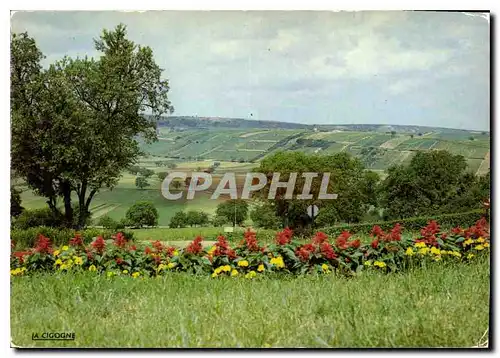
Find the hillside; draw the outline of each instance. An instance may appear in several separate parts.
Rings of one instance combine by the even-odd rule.
[[[490,132],[470,131],[466,130],[405,125],[362,124],[328,125],[310,125],[280,122],[272,122],[231,118],[193,117],[169,117],[159,122],[158,129],[159,141],[152,144],[142,143],[142,149],[154,158],[160,158],[176,161],[222,161],[255,163],[264,157],[278,150],[302,151],[307,153],[330,154],[338,152],[347,152],[360,158],[368,169],[383,171],[392,165],[408,162],[417,151],[444,149],[456,154],[463,155],[467,160],[470,170],[475,173],[481,168],[481,173],[489,168]]]

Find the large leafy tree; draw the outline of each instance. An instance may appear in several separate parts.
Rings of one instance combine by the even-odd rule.
[[[268,202],[275,208],[276,216],[282,219],[283,225],[297,228],[308,225],[310,221],[307,216],[307,206],[312,204],[319,205],[321,217],[320,224],[325,225],[333,225],[335,221],[356,222],[360,220],[366,209],[366,204],[373,199],[369,195],[370,189],[363,190],[363,184],[373,181],[365,181],[364,168],[361,162],[347,153],[339,153],[332,155],[308,155],[301,152],[279,152],[263,159],[255,171],[268,174],[268,184],[254,196]],[[285,198],[286,188],[278,188],[276,198],[268,200],[268,195],[270,187],[270,180],[275,172],[280,172],[280,182],[288,181],[290,173],[297,172],[293,199]],[[302,174],[307,172],[318,173],[318,177],[313,179],[310,192],[313,198],[307,200],[297,199],[297,195],[301,195],[306,179]],[[330,194],[334,193],[338,195],[337,199],[332,200],[318,199],[323,173],[330,173],[327,192]]]
[[[13,67],[11,71],[13,97],[12,116],[12,145],[13,167],[39,195],[47,196],[50,208],[57,212],[56,198],[61,195],[64,199],[67,222],[72,222],[71,193],[75,192],[78,199],[79,226],[83,226],[89,214],[89,206],[95,194],[103,187],[113,187],[118,181],[121,171],[134,163],[140,152],[136,137],[141,136],[147,141],[156,140],[156,122],[162,114],[173,111],[168,95],[169,87],[167,80],[162,79],[162,69],[155,63],[152,50],[135,44],[126,38],[126,27],[120,24],[112,31],[104,30],[99,39],[94,40],[96,49],[102,54],[98,59],[80,58],[64,58],[43,71],[40,65],[42,56],[34,41],[25,34],[13,37],[11,47]]]
[[[446,151],[441,151],[418,152],[406,166],[402,165],[389,168],[388,175],[380,187],[382,205],[385,209],[384,214],[385,218],[390,219],[401,218],[424,215],[432,215],[447,212],[465,211],[481,207],[483,199],[489,196],[489,175],[478,178],[474,175],[467,172],[467,166],[464,156],[454,155]]]
[[[245,200],[239,199],[230,199],[232,200],[227,200],[221,203],[217,207],[216,212],[216,216],[228,218],[233,224],[233,226],[237,225],[241,225],[246,219],[248,215],[248,204]]]

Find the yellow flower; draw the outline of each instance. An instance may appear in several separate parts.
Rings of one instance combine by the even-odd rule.
[[[420,243],[416,243],[414,246],[417,248],[425,248],[426,246],[427,245],[423,242],[418,242]]]
[[[429,251],[429,248],[427,247],[422,247],[424,248],[420,248],[418,252],[418,253],[422,255],[426,255]]]
[[[107,272],[107,277],[112,277],[116,274],[114,272],[110,271]]]
[[[88,268],[90,269],[88,270],[93,272],[97,270],[95,265],[92,265]]]
[[[235,269],[234,268],[231,272],[231,276],[233,276],[233,277],[238,275],[239,274],[237,270]]]
[[[132,275],[133,278],[136,278],[140,276],[140,272],[134,272]]]
[[[474,249],[479,251],[484,249],[484,246],[482,245],[478,245],[475,247],[476,248]]]
[[[168,263],[167,267],[170,269],[174,268],[174,266],[175,268],[177,264],[172,262],[171,262],[169,263]]]
[[[253,271],[251,271],[245,275],[245,278],[249,278],[250,279],[256,276],[257,274],[256,272],[252,270]]]
[[[57,259],[55,262],[55,265],[62,265],[62,260],[61,259]]]
[[[122,271],[123,274],[128,274],[129,272],[129,271],[125,269],[125,270]]]
[[[276,267],[281,268],[285,267],[283,259],[281,256],[277,256],[279,257],[273,258],[270,261],[270,262],[272,265],[276,265]]]
[[[467,257],[467,259],[470,259],[474,257],[475,255],[471,253],[469,253]]]
[[[217,273],[214,271],[211,276],[213,278],[217,277]]]
[[[408,247],[406,251],[406,255],[411,256],[415,255],[414,254],[414,252],[412,248],[410,247]]]
[[[372,264],[371,260],[367,261],[365,261],[364,264],[366,266],[371,266]]]
[[[247,260],[242,260],[238,262],[238,266],[241,267],[248,267],[249,264]]]
[[[223,271],[224,266],[220,266],[214,270],[214,273],[218,274]]]
[[[454,255],[452,256],[460,257],[462,256],[460,252],[458,251],[450,251],[450,254]]]
[[[68,265],[64,264],[63,264],[58,268],[61,270],[66,270],[70,267]]]
[[[476,241],[476,242],[483,243],[486,241],[483,237],[479,237]]]
[[[265,269],[264,265],[262,264],[260,264],[257,269],[258,272],[263,272]]]
[[[330,272],[329,267],[328,265],[324,263],[324,265],[323,263],[321,267],[323,271],[323,272],[327,273]]]
[[[379,261],[375,261],[374,263],[374,267],[375,266],[382,268],[387,266],[386,265],[385,262]]]
[[[70,248],[66,245],[64,245],[61,250],[64,251],[70,250],[68,249]]]
[[[473,244],[473,240],[469,238],[470,239],[468,239],[463,242],[463,246],[465,247],[465,246]]]
[[[60,254],[60,250],[55,250],[53,253],[54,256],[58,256]]]
[[[179,252],[176,250],[174,250],[172,254],[174,256],[179,256]]]
[[[168,267],[166,265],[162,263],[163,264],[161,264],[157,267],[157,271],[163,270]]]
[[[210,256],[211,255],[215,252],[216,248],[216,246],[212,246],[207,252]]]
[[[68,259],[65,263],[70,266],[74,264],[72,263],[74,263],[72,259]]]
[[[437,261],[441,260],[441,256],[437,255],[439,256],[435,256],[433,259],[436,261]]]
[[[222,267],[222,271],[226,272],[230,272],[231,271],[231,267],[230,265],[226,265]]]
[[[20,267],[22,268],[18,268],[11,270],[10,269],[10,273],[12,276],[16,276],[21,275],[27,270],[26,267]]]
[[[440,255],[441,253],[440,249],[436,248],[437,247],[432,247],[430,251],[432,253],[430,254]]]
[[[486,248],[487,248],[491,245],[487,242],[486,242],[482,245]]]
[[[80,257],[75,257],[74,259],[74,263],[77,265],[82,265],[83,263],[83,259]]]

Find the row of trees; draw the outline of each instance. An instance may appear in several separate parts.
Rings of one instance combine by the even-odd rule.
[[[299,173],[294,193],[300,193],[304,184],[304,179],[299,177],[305,172],[331,172],[328,192],[338,194],[337,200],[310,200],[284,199],[285,188],[278,189],[276,200],[267,200],[270,183],[254,196],[261,204],[255,216],[255,222],[269,221],[270,225],[274,225],[277,217],[281,225],[296,227],[308,226],[312,222],[305,212],[308,206],[314,204],[321,208],[315,222],[319,226],[327,226],[342,222],[355,223],[362,221],[369,213],[382,213],[382,219],[386,220],[466,211],[481,207],[483,201],[490,196],[490,173],[479,177],[467,171],[467,163],[463,156],[452,154],[446,151],[417,152],[407,165],[397,165],[389,168],[386,179],[382,180],[376,172],[365,170],[360,160],[345,153],[339,153],[332,155],[308,155],[298,152],[281,152],[265,158],[255,171],[265,173],[280,172],[284,178],[279,180],[286,180],[289,173],[295,172]],[[313,198],[317,198],[320,181],[313,181],[312,190]]]

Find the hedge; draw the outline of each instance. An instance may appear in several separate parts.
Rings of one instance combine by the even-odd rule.
[[[71,238],[75,236],[77,232],[80,233],[85,244],[89,244],[96,236],[101,236],[106,240],[111,239],[116,232],[111,230],[106,230],[95,228],[89,228],[79,231],[67,228],[55,228],[43,226],[38,227],[34,227],[27,229],[11,229],[11,239],[15,244],[17,249],[20,249],[34,246],[39,234],[49,237],[54,244],[57,245],[67,244],[69,238]],[[133,240],[133,231],[125,230],[121,231],[128,240]]]
[[[369,234],[375,225],[379,226],[384,230],[391,229],[397,223],[401,224],[406,232],[411,232],[418,231],[427,225],[430,220],[436,220],[443,229],[449,229],[457,226],[464,227],[469,227],[484,216],[484,210],[480,209],[459,213],[444,214],[433,216],[426,216],[379,222],[374,222],[354,224],[346,224],[321,228],[316,231],[321,231],[329,235],[337,236],[344,231],[348,231],[353,234]]]

